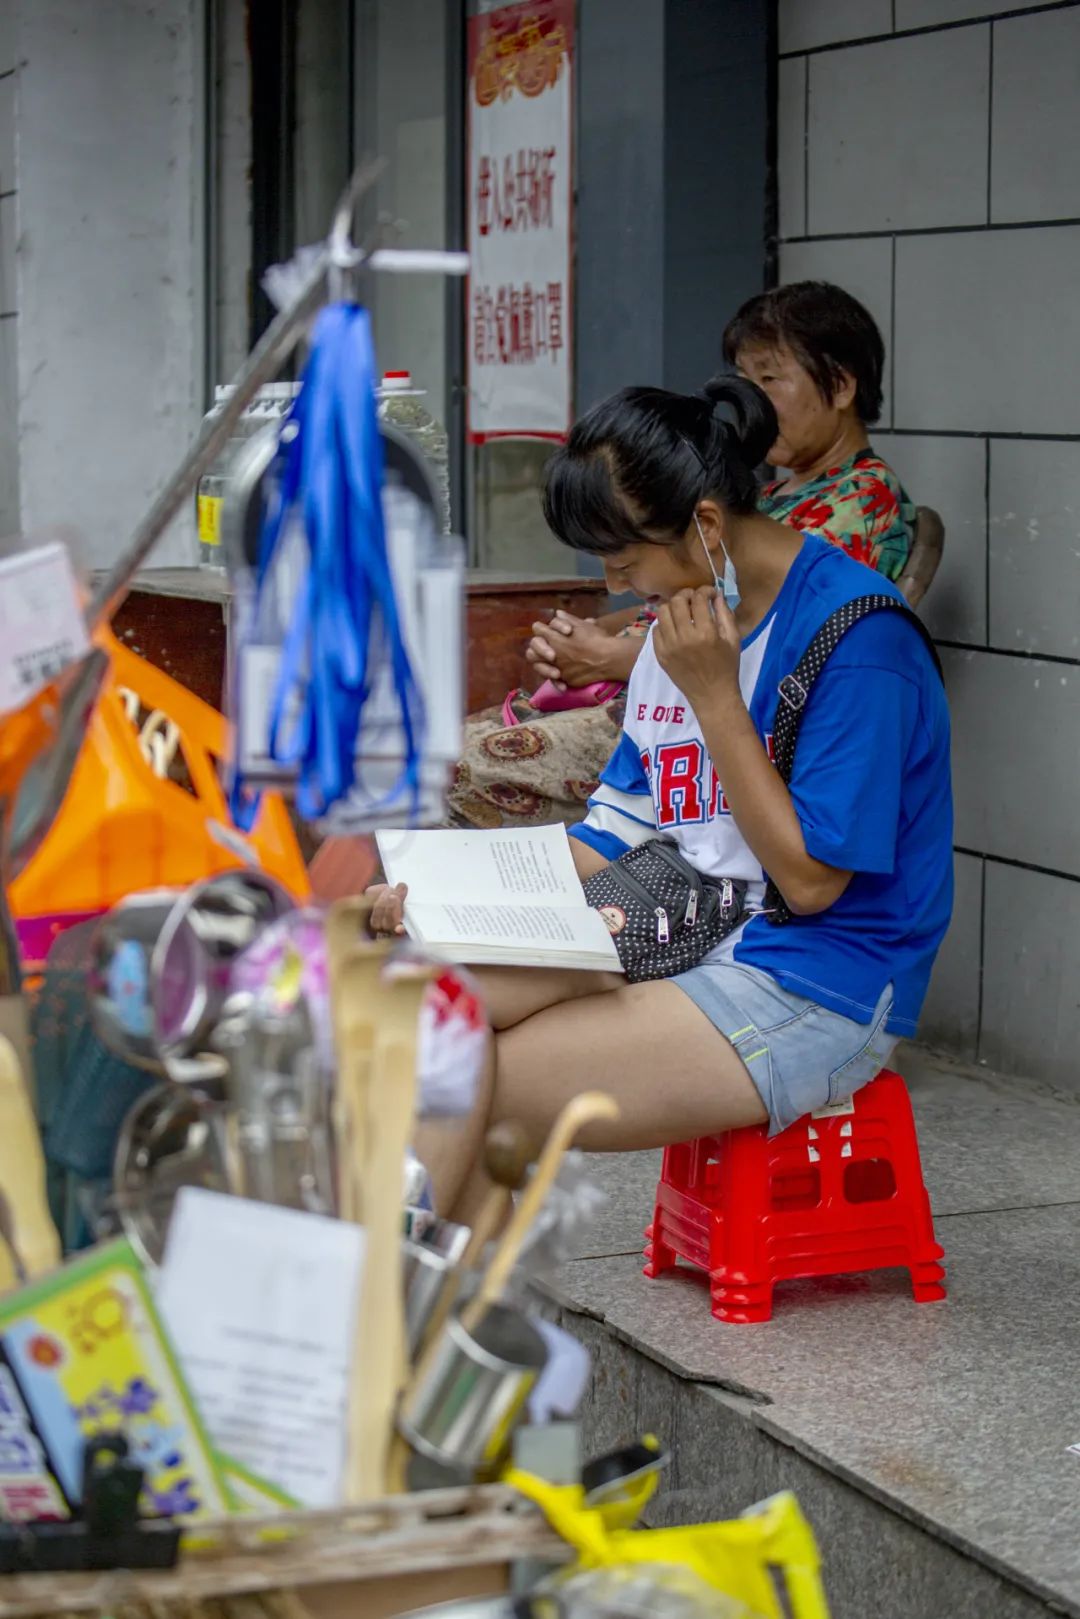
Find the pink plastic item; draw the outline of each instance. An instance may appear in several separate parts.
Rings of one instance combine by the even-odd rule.
[[[513,710],[513,702],[521,696],[542,714],[599,706],[618,696],[625,689],[622,682],[599,681],[583,687],[570,687],[561,691],[551,680],[543,682],[531,696],[516,688],[508,693],[503,706],[503,720],[507,729],[521,723]]]
[[[909,1098],[901,1076],[885,1069],[849,1101],[805,1117],[769,1141],[764,1124],[666,1148],[652,1223],[647,1229],[645,1276],[655,1277],[674,1267],[679,1257],[709,1274],[713,1316],[722,1321],[742,1324],[769,1320],[776,1281],[900,1267],[909,1269],[916,1302],[944,1299],[943,1250],[936,1240]]]

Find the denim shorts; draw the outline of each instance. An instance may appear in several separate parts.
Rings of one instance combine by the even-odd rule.
[[[899,1039],[885,1028],[894,997],[891,984],[882,994],[869,1024],[859,1023],[788,990],[763,970],[729,961],[698,966],[672,980],[693,1000],[739,1054],[768,1112],[772,1136],[806,1114],[853,1095],[886,1065]]]

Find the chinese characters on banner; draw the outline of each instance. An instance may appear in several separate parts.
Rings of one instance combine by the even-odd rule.
[[[468,29],[468,245],[470,256],[467,325],[469,376],[469,435],[476,443],[507,434],[563,438],[571,422],[572,84],[574,0],[526,0],[470,18]]]

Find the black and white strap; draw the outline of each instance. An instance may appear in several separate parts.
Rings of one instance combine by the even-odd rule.
[[[862,619],[878,611],[901,611],[918,630],[929,650],[938,674],[942,673],[937,650],[926,627],[905,603],[893,596],[881,593],[855,598],[838,609],[823,623],[804,652],[795,670],[783,678],[778,687],[779,701],[774,722],[773,741],[774,763],[786,785],[791,781],[798,733],[810,694],[829,657],[849,630]],[[792,913],[771,878],[766,887],[764,909],[772,925],[784,925],[792,920]]]

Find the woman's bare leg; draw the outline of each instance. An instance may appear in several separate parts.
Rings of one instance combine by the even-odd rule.
[[[552,1006],[586,997],[592,997],[625,986],[625,979],[618,973],[539,967],[484,967],[469,969],[480,985],[489,1021],[496,1032],[508,1029]]]
[[[484,1137],[490,1121],[495,1068],[495,1036],[489,1035],[476,1101],[470,1114],[463,1118],[421,1120],[414,1131],[413,1150],[431,1177],[435,1209],[442,1215],[452,1208],[460,1198],[466,1182],[472,1174],[482,1175],[482,1152]]]
[[[595,1124],[585,1131],[578,1145],[590,1151],[622,1151],[656,1147],[765,1121],[766,1109],[739,1056],[688,996],[671,983],[663,981],[622,987],[552,1007],[497,1035],[490,1122],[511,1118],[527,1127],[537,1152],[564,1104],[585,1089],[609,1091],[620,1105],[620,1119]],[[446,1173],[444,1181],[457,1180],[463,1189],[452,1209],[453,1217],[469,1222],[487,1185],[476,1159],[463,1172]]]

